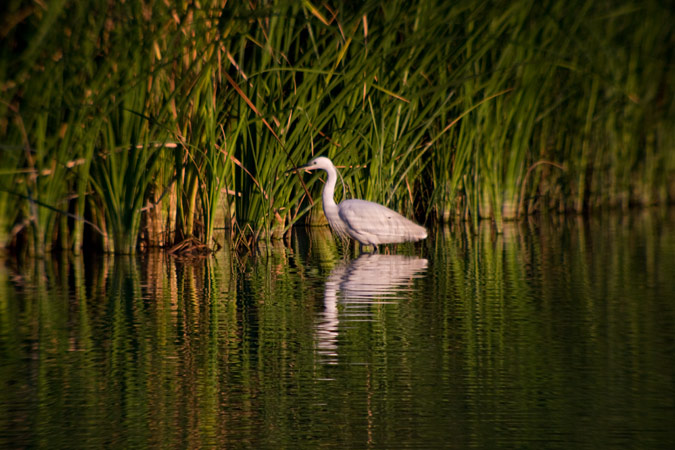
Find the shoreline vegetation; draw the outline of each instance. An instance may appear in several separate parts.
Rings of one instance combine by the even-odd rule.
[[[280,239],[296,224],[325,224],[319,205],[320,177],[286,171],[320,154],[332,158],[344,177],[344,196],[374,200],[422,223],[466,221],[476,230],[479,220],[490,219],[499,233],[504,223],[534,214],[574,213],[671,203],[675,202],[675,13],[659,2],[575,1],[447,2],[436,0],[349,3],[304,1],[107,2],[54,0],[47,3],[10,0],[0,20],[0,246],[38,256],[57,249],[92,250],[130,254],[151,247],[206,252],[218,247],[213,230],[225,227],[231,248],[250,249],[258,242]]]

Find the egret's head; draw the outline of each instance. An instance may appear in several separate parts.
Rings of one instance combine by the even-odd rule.
[[[298,168],[310,171],[311,170],[316,170],[318,169],[327,170],[331,167],[333,167],[333,164],[329,158],[320,156],[313,159],[303,166]]]
[[[310,171],[319,169],[327,171],[328,177],[326,182],[329,187],[330,185],[329,191],[331,196],[335,185],[336,179],[335,175],[337,174],[342,181],[343,191],[343,198],[346,198],[346,195],[344,181],[341,174],[337,170],[330,159],[326,157],[320,156],[311,160],[306,164],[297,169],[303,170]]]

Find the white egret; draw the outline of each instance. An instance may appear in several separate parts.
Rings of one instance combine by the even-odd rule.
[[[338,205],[334,199],[334,191],[338,175],[337,169],[329,158],[320,156],[297,169],[312,170],[324,170],[327,174],[327,179],[322,193],[323,211],[332,230],[343,238],[350,237],[358,242],[362,251],[364,246],[372,245],[376,254],[379,244],[396,243],[421,240],[427,238],[427,232],[424,227],[414,223],[398,213],[382,205],[369,201],[357,199],[344,200]]]

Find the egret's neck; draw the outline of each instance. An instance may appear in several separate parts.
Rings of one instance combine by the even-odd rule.
[[[337,179],[338,175],[337,170],[334,166],[325,169],[327,173],[327,178],[326,183],[323,189],[322,196],[322,200],[323,204],[324,212],[327,210],[331,211],[337,208],[337,205],[334,199],[334,192]]]

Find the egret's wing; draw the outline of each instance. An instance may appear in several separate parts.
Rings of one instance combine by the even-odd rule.
[[[427,234],[423,227],[414,223],[398,213],[379,204],[363,200],[353,200],[342,201],[339,206],[339,214],[352,236],[360,242],[364,242],[376,244],[385,243],[396,243],[408,241],[415,241],[426,238]]]

